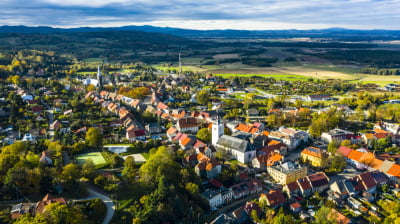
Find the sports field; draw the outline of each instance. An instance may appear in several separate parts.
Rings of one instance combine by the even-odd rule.
[[[101,167],[107,165],[107,163],[106,161],[100,152],[92,152],[88,153],[84,153],[76,156],[76,159],[79,164],[83,164],[87,159],[91,159],[96,167]]]

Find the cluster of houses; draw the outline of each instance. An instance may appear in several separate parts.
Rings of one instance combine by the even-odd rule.
[[[46,206],[54,203],[58,203],[62,205],[68,205],[66,200],[63,198],[57,198],[50,194],[47,194],[42,200],[37,202],[38,203],[20,203],[13,206],[12,205],[11,212],[11,218],[13,219],[17,219],[23,215],[28,214],[34,215],[39,214],[43,214],[46,210]]]

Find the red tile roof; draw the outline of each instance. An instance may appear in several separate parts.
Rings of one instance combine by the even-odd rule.
[[[347,157],[350,153],[350,152],[353,150],[349,148],[344,146],[340,146],[337,151],[337,153],[343,156]]]
[[[362,181],[364,186],[366,189],[366,190],[371,188],[377,186],[377,184],[375,180],[371,174],[370,172],[366,172],[364,173],[363,173],[359,175]]]
[[[286,201],[286,199],[283,194],[281,190],[275,190],[277,191],[271,190],[266,196],[269,203],[271,207],[276,207],[281,205],[285,203]]]

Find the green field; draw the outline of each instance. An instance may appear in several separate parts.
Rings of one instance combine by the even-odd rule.
[[[76,161],[77,159],[78,164],[82,165],[87,159],[91,159],[96,167],[96,168],[100,168],[106,166],[107,164],[106,160],[104,158],[100,152],[93,152],[89,153],[86,153],[80,154],[76,156]]]
[[[276,74],[213,74],[216,76],[220,76],[224,78],[239,77],[247,77],[256,76],[268,78],[270,77],[281,80],[288,80],[293,81],[298,80],[302,80],[304,81],[310,79],[310,77],[303,76],[301,75],[294,75]]]

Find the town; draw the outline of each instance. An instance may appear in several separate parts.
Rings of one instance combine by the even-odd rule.
[[[73,219],[88,223],[352,223],[394,223],[400,219],[398,215],[400,164],[400,142],[397,92],[399,87],[395,83],[387,84],[384,88],[371,84],[358,85],[340,80],[323,80],[291,81],[259,76],[227,77],[177,70],[173,74],[138,64],[132,66],[128,72],[107,72],[99,65],[88,75],[58,79],[44,78],[44,69],[39,69],[27,76],[14,75],[1,82],[0,109],[2,145],[0,157],[1,172],[0,199],[2,207],[0,217],[1,223],[39,223],[43,219],[56,220]]]

